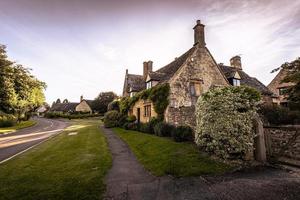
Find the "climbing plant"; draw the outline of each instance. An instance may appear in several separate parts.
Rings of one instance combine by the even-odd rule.
[[[120,104],[120,111],[124,114],[128,112],[131,107],[138,101],[141,99],[146,100],[151,100],[154,106],[155,111],[158,115],[158,119],[163,120],[164,115],[164,111],[165,111],[169,103],[168,97],[169,95],[170,89],[169,84],[165,83],[165,84],[158,85],[152,88],[144,90],[138,93],[132,97],[125,97],[121,99]]]

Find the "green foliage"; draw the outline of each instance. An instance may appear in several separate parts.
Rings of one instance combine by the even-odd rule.
[[[169,84],[161,84],[163,85],[158,85],[152,88],[145,90],[142,91],[130,98],[128,97],[122,98],[120,102],[120,112],[124,114],[128,112],[131,107],[138,101],[141,99],[146,100],[148,99],[152,101],[154,108],[155,112],[158,114],[158,118],[159,120],[163,120],[164,116],[164,112],[168,106],[169,102],[168,98],[170,89]]]
[[[137,116],[131,115],[127,117],[127,122],[131,123],[136,121],[137,120],[136,117]]]
[[[16,64],[8,59],[6,53],[6,47],[0,44],[0,110],[1,110],[7,113],[14,114],[19,118],[26,113],[33,111],[44,103],[45,99],[43,91],[46,87],[45,83],[38,80],[31,74],[29,69],[23,67],[22,65]]]
[[[282,106],[274,105],[265,105],[261,107],[259,111],[267,121],[269,123],[272,125],[285,125],[290,124],[288,125],[295,124],[300,124],[300,111],[296,110],[291,110],[288,108]]]
[[[115,110],[119,112],[120,112],[120,110],[119,101],[116,100],[111,102],[108,104],[108,106],[107,110],[110,111]]]
[[[174,141],[178,142],[193,141],[194,141],[194,137],[193,130],[192,131],[191,127],[187,126],[179,126],[175,128],[174,128],[172,132],[172,136],[174,140]]]
[[[252,151],[254,134],[252,122],[253,118],[256,114],[258,102],[260,97],[256,91],[243,85],[239,87],[231,87],[215,88],[202,95],[198,100],[196,108],[196,118],[197,122],[196,133],[196,143],[205,150],[223,158],[229,158],[234,155],[240,157],[244,156],[247,152]]]
[[[110,103],[118,96],[115,93],[111,92],[101,92],[95,99],[92,104],[92,110],[97,111],[99,113],[103,114],[107,112],[108,107],[109,103]]]
[[[115,111],[109,111],[105,113],[104,118],[104,123],[105,127],[109,128],[113,127],[117,127],[119,125],[119,121],[121,116],[119,112]]]
[[[273,70],[272,73],[281,69],[287,72],[287,74],[283,80],[282,79],[282,83],[293,83],[293,85],[289,87],[288,88],[286,92],[288,95],[289,104],[293,110],[294,109],[300,110],[300,57],[289,63],[288,62],[281,65],[282,66],[278,68]]]
[[[0,113],[0,127],[11,127],[15,125],[16,123],[16,117],[14,115],[8,114],[1,112]]]
[[[82,113],[70,113],[54,112],[49,112],[45,113],[44,117],[49,118],[59,118],[76,119],[81,119],[93,117],[98,117],[102,115],[98,114]]]
[[[163,137],[171,137],[173,130],[177,127],[174,127],[174,126],[164,122],[161,122],[157,123],[154,127],[154,131],[155,135]]]

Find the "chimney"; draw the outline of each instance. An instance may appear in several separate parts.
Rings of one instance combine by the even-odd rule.
[[[152,72],[153,66],[153,62],[151,61],[145,62],[147,61],[143,62],[143,76],[145,81],[149,72]]]
[[[205,36],[204,29],[205,25],[201,24],[201,21],[199,20],[198,19],[194,28],[193,27],[194,31],[194,46],[198,45],[197,44],[201,47],[205,47],[206,43],[205,45]]]
[[[126,76],[128,73],[128,69],[126,69]]]
[[[80,101],[81,103],[83,99],[83,95],[81,95],[80,97]]]
[[[230,59],[230,66],[234,68],[242,70],[241,57],[237,55],[238,56],[235,56]]]

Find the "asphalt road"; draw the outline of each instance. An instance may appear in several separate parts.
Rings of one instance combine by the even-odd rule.
[[[4,135],[0,135],[0,163],[20,153],[33,146],[38,144],[52,136],[60,132],[68,126],[68,123],[63,121],[49,119],[41,118],[34,118],[38,123],[34,126],[16,131],[16,132]]]

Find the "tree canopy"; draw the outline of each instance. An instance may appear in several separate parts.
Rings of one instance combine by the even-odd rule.
[[[103,113],[103,114],[108,111],[107,110],[109,103],[110,103],[118,96],[113,92],[101,92],[95,99],[92,104],[92,110],[97,111],[95,112]]]
[[[21,65],[11,61],[7,58],[6,46],[0,44],[0,110],[1,110],[7,113],[18,115],[19,118],[21,114],[32,111],[43,104],[45,102],[44,91],[46,85],[44,82],[40,81],[30,73],[30,69],[26,68]]]

